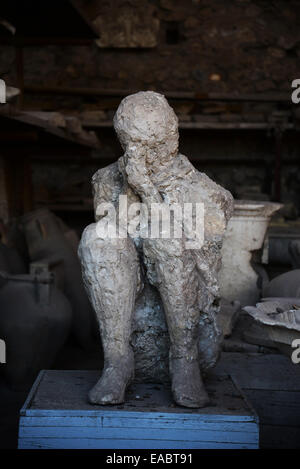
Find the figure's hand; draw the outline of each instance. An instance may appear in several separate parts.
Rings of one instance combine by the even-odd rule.
[[[162,198],[157,189],[153,183],[150,176],[150,172],[146,164],[146,153],[145,148],[140,149],[136,146],[130,146],[126,151],[124,156],[125,164],[125,170],[127,177],[128,183],[131,187],[141,198],[143,202],[155,202],[160,203],[162,202]]]

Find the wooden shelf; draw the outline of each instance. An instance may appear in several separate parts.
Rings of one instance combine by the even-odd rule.
[[[273,123],[263,122],[254,123],[250,122],[213,122],[179,122],[179,128],[182,129],[217,130],[267,130],[275,128],[277,126]],[[82,126],[85,128],[113,128],[113,124],[112,121],[81,121]],[[281,126],[285,130],[291,130],[296,129],[293,123],[288,123]]]
[[[290,92],[245,94],[223,93],[214,93],[177,91],[155,90],[156,91],[163,94],[167,99],[201,101],[247,102],[282,102],[291,103]],[[81,96],[124,97],[137,92],[141,90],[137,89],[109,89],[90,87],[47,86],[32,85],[26,84],[23,89],[28,93],[43,94],[66,95]]]
[[[64,129],[63,129],[51,124],[45,120],[40,118],[33,114],[29,114],[31,113],[18,110],[11,105],[7,104],[0,107],[0,117],[4,117],[9,119],[33,126],[42,130],[50,134],[79,145],[95,149],[99,149],[99,144],[97,140],[88,135],[84,136],[73,134]]]
[[[37,208],[46,207],[55,212],[93,212],[93,204],[57,204],[41,205],[41,206],[37,204]]]

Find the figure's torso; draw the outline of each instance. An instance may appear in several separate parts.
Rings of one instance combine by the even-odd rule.
[[[221,239],[226,228],[227,222],[231,215],[232,197],[229,192],[214,182],[205,174],[198,171],[184,155],[178,154],[167,168],[162,168],[159,174],[152,174],[151,179],[159,191],[162,196],[163,201],[167,204],[204,203],[204,230],[205,240],[214,240]],[[141,202],[139,196],[130,188],[119,170],[118,161],[108,166],[97,171],[92,180],[94,192],[94,203],[95,211],[98,204],[102,202],[111,202],[117,209],[119,195],[126,195],[128,207],[133,203]]]

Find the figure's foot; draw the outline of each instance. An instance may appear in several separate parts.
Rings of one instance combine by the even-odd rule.
[[[198,408],[207,406],[209,403],[209,398],[206,391],[200,374],[199,365],[197,360],[189,361],[184,358],[174,358],[170,360],[170,367],[172,382],[172,389],[173,397],[176,403],[181,406],[193,408]]]
[[[106,405],[119,404],[124,402],[125,398],[125,392],[128,385],[134,376],[134,362],[133,353],[129,353],[127,357],[123,357],[118,360],[112,361],[107,365],[105,366],[101,377],[94,387],[89,391],[89,401],[91,404]]]

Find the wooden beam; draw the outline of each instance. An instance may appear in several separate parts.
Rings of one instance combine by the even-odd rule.
[[[179,122],[179,128],[184,129],[201,129],[206,130],[204,129],[217,130],[231,130],[231,129],[235,130],[239,129],[240,130],[266,130],[274,128],[274,124],[266,122],[265,123],[257,122],[259,123],[245,122],[234,122],[230,123],[220,122]],[[287,124],[283,125],[285,129],[294,129],[293,124]]]
[[[68,141],[75,143],[79,145],[83,145],[91,148],[98,149],[99,147],[99,143],[97,138],[94,134],[90,134],[87,132],[80,136],[72,134],[65,130],[54,126],[49,124],[46,119],[42,119],[33,114],[32,116],[29,112],[19,111],[9,104],[7,104],[0,107],[0,116],[20,122],[34,126],[39,129],[43,130],[49,134],[56,136]]]
[[[90,46],[94,44],[94,39],[90,38],[70,37],[24,37],[19,36],[15,37],[0,37],[0,45],[10,45],[18,47],[21,46],[26,47],[37,46],[56,45],[79,46]]]
[[[156,90],[164,95],[169,99],[178,99],[202,101],[236,101],[271,102],[290,102],[290,93],[269,93],[247,94],[219,93],[183,92],[185,91],[170,91]],[[24,88],[28,93],[45,94],[92,96],[123,97],[141,90],[138,89],[109,89],[86,87],[68,87],[46,86],[30,85],[26,84]]]
[[[230,123],[222,122],[179,122],[179,128],[187,130],[228,130],[266,130],[274,128],[274,124],[266,122],[259,122],[255,123],[251,122],[234,122]],[[82,121],[82,126],[88,128],[112,128],[113,126],[112,121]],[[284,130],[290,130],[295,129],[295,127],[292,123],[284,124]]]

